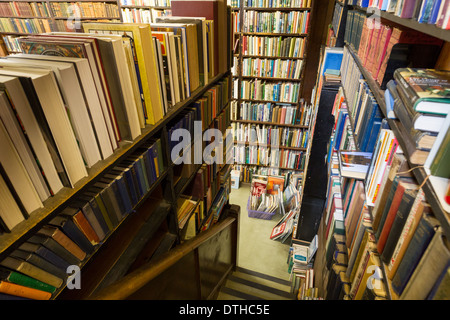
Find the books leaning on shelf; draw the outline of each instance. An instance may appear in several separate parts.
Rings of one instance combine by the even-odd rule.
[[[442,29],[450,29],[450,14],[448,10],[448,3],[445,1],[413,1],[409,2],[401,1],[390,1],[384,2],[379,0],[377,4],[370,3],[373,1],[357,1],[359,6],[365,7],[374,6],[382,10],[393,14],[402,18],[417,20],[420,23],[433,24]]]
[[[12,283],[26,287],[19,290],[0,290],[4,294],[13,299],[24,297],[35,299],[41,296],[29,296],[30,288],[49,292],[50,295],[43,295],[48,299],[63,286],[67,277],[66,269],[70,265],[81,265],[113,231],[136,206],[154,186],[156,181],[162,177],[165,171],[165,165],[162,158],[162,146],[159,138],[151,138],[127,158],[121,161],[101,175],[91,187],[69,201],[62,210],[46,224],[40,228],[26,241],[0,262],[1,268],[1,280],[5,283]],[[11,217],[7,220],[2,214],[0,227],[11,226]],[[2,207],[6,202],[3,196],[6,192],[2,178],[2,197],[1,201]],[[15,211],[9,210],[8,216],[12,216]],[[9,206],[13,204],[10,199]],[[15,191],[11,187],[10,192]]]
[[[439,53],[443,44],[442,40],[425,34],[415,30],[402,27],[392,26],[384,23],[383,21],[374,23],[374,27],[371,27],[373,19],[366,17],[366,13],[356,10],[349,10],[346,24],[345,41],[350,44],[360,60],[362,65],[378,84],[384,89],[388,81],[392,79],[395,69],[410,66],[426,67],[433,68],[438,58]],[[420,61],[420,65],[414,65],[415,60]]]

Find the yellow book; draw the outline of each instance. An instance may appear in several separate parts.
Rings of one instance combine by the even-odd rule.
[[[142,86],[142,91],[144,96],[146,115],[146,124],[154,124],[163,118],[164,115],[162,97],[157,74],[155,54],[153,49],[151,29],[149,24],[106,23],[89,23],[83,23],[84,32],[88,33],[121,34],[133,38],[134,42],[140,78]]]
[[[377,292],[384,291],[384,285],[383,281],[379,281],[383,278],[381,268],[381,262],[379,256],[377,252],[369,252],[369,259],[357,291],[353,299],[356,300],[361,300],[366,289],[373,290]]]

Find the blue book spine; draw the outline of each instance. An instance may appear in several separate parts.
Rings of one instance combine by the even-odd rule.
[[[57,255],[52,251],[48,249],[43,246],[40,246],[38,250],[35,253],[39,256],[48,261],[57,267],[63,270],[67,270],[67,268],[70,264],[65,260]]]
[[[124,209],[124,214],[128,214],[132,212],[133,208],[129,194],[127,190],[126,184],[124,177],[120,174],[116,179],[116,183],[118,191],[121,197]]]

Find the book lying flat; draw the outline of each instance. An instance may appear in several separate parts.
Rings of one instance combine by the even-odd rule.
[[[359,179],[365,179],[367,171],[371,163],[372,153],[367,152],[349,151],[339,151],[339,164],[341,176],[350,178]]]

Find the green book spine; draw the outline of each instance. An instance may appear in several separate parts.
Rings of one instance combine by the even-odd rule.
[[[449,149],[450,141],[450,129],[448,129],[446,134],[437,152],[433,161],[430,166],[430,171],[432,175],[445,178],[450,178],[450,165],[449,167],[450,159],[450,147]]]
[[[27,287],[36,289],[44,291],[51,293],[55,292],[56,288],[55,287],[30,277],[13,271],[9,276],[7,280],[13,283]]]

